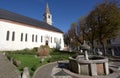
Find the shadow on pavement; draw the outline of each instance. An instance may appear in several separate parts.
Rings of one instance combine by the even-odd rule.
[[[120,76],[116,77],[119,78],[120,78]]]
[[[58,62],[58,68],[63,68],[67,69],[68,67],[68,63],[62,62]]]

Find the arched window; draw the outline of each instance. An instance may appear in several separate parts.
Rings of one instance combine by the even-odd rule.
[[[25,40],[26,42],[27,40],[27,35],[26,33]]]
[[[23,41],[23,33],[21,33],[21,41]]]
[[[43,37],[41,35],[41,43],[43,41]]]
[[[36,36],[36,43],[37,41],[37,34]]]
[[[32,42],[34,42],[34,35],[32,35]]]
[[[7,42],[9,39],[9,37],[10,33],[11,32],[7,31],[6,38]]]
[[[60,45],[61,43],[61,38],[60,40]]]
[[[52,42],[52,36],[51,38],[51,44]]]
[[[15,39],[15,32],[13,32],[12,35],[12,41],[16,40]]]

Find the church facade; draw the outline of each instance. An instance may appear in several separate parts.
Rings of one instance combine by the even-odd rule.
[[[52,25],[52,16],[49,10],[48,4],[47,3],[46,8],[44,15],[44,21],[41,21],[37,20],[24,16],[11,12],[6,10],[0,9],[0,51],[4,51],[17,50],[21,50],[27,48],[31,49],[35,47],[40,47],[42,45],[47,45],[51,48],[58,48],[62,50],[63,50],[64,47],[63,32],[59,29],[53,26]]]

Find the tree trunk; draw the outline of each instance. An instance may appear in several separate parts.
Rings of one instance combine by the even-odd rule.
[[[93,40],[91,43],[92,51],[93,55],[95,55],[94,44]]]
[[[100,40],[100,43],[102,47],[103,51],[103,55],[105,56],[106,55],[105,51],[105,47],[103,41]]]

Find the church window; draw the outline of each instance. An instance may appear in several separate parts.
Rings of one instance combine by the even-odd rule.
[[[16,40],[15,39],[15,32],[13,32],[12,35],[12,41]]]
[[[52,36],[51,38],[51,44],[52,42]]]
[[[43,37],[41,35],[41,43],[43,41]]]
[[[8,42],[10,33],[8,30],[7,32],[6,39]]]
[[[61,43],[61,38],[60,40],[60,45]]]
[[[34,35],[32,35],[32,42],[34,42]]]
[[[48,18],[50,18],[50,15],[48,15]]]
[[[23,33],[21,33],[21,41],[23,41]]]
[[[37,34],[36,36],[36,43],[37,41]]]
[[[56,38],[54,38],[54,43],[56,43]]]
[[[26,33],[25,40],[26,42],[27,40],[27,35]]]

